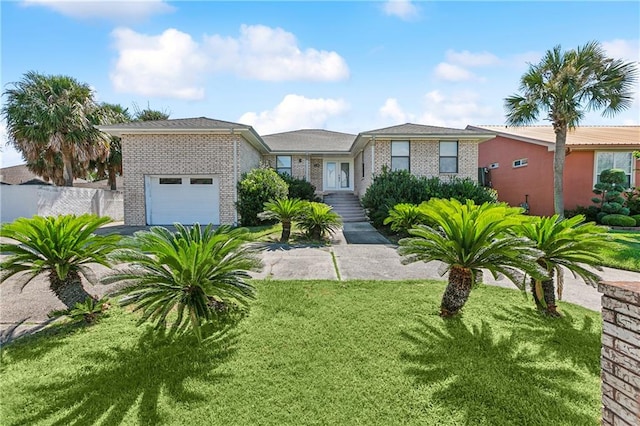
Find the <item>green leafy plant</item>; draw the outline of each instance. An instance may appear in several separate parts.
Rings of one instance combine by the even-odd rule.
[[[554,275],[557,280],[557,293],[558,299],[562,299],[563,283],[563,267],[583,279],[588,285],[596,286],[599,277],[584,266],[590,266],[600,270],[602,259],[599,252],[609,246],[610,237],[607,233],[607,229],[596,225],[592,222],[584,223],[585,217],[581,215],[566,219],[561,219],[558,214],[551,217],[534,217],[532,221],[526,222],[521,225],[521,234],[535,243],[542,255],[536,261],[546,272],[544,277],[534,277],[531,281],[531,287],[534,300],[538,309],[543,310],[551,316],[559,316],[556,305],[556,291],[554,281]]]
[[[107,217],[99,217],[92,215],[63,215],[65,216],[21,218],[11,223],[1,225],[0,236],[13,240],[17,243],[4,242],[0,243],[0,252],[9,256],[0,263],[2,282],[13,276],[24,280],[23,287],[36,277],[43,274],[48,276],[51,291],[70,309],[92,297],[85,289],[81,280],[81,275],[92,283],[97,281],[89,265],[98,264],[111,267],[107,255],[115,249],[120,236],[115,234],[103,236],[93,234],[98,228],[112,220]]]
[[[264,205],[264,211],[258,214],[258,217],[262,220],[276,220],[282,223],[282,232],[280,240],[282,242],[288,242],[291,232],[292,222],[301,218],[306,210],[306,203],[299,199],[279,199],[266,202]]]
[[[248,271],[259,269],[261,265],[254,246],[248,244],[249,232],[242,228],[233,229],[228,226],[222,226],[214,230],[211,224],[203,229],[196,223],[190,230],[180,224],[174,224],[177,232],[173,233],[163,227],[153,227],[148,231],[135,232],[134,236],[123,241],[125,247],[112,253],[114,261],[125,262],[131,267],[112,273],[103,279],[104,283],[124,282],[129,285],[118,293],[126,296],[122,300],[122,305],[135,305],[134,311],[142,311],[141,323],[148,321],[155,323],[155,329],[164,329],[169,322],[171,332],[179,334],[191,329],[199,341],[203,338],[202,328],[204,324],[227,318],[231,312],[241,312],[247,309],[249,300],[253,298],[254,290],[248,280]]]
[[[288,187],[288,198],[297,198],[302,200],[313,201],[318,201],[319,199],[315,193],[316,189],[314,185],[304,179],[297,178],[292,176],[287,173],[281,173],[280,175],[283,180],[287,183]]]
[[[262,224],[257,215],[263,211],[264,203],[268,201],[287,198],[288,190],[288,185],[276,171],[266,166],[262,166],[244,174],[238,184],[238,195],[237,210],[240,216],[240,221],[243,226],[256,226]]]
[[[539,277],[543,272],[536,262],[541,253],[535,248],[530,240],[513,234],[513,230],[528,218],[522,214],[522,209],[509,207],[505,204],[485,203],[479,206],[470,200],[463,204],[456,200],[432,199],[422,205],[423,212],[429,217],[430,225],[419,225],[409,231],[411,237],[400,240],[398,252],[404,257],[403,263],[440,261],[444,263],[449,274],[448,283],[441,302],[440,315],[446,317],[457,315],[465,304],[475,283],[475,271],[487,268],[496,278],[499,273],[505,275],[521,289],[525,286],[519,270]]]
[[[631,188],[622,193],[625,199],[624,206],[628,208],[630,212],[630,215],[640,215],[640,187],[634,187],[636,188]]]
[[[87,298],[84,302],[76,304],[72,309],[68,310],[67,315],[74,320],[82,319],[89,324],[95,323],[101,314],[105,312],[110,308],[111,304],[110,300],[107,298],[103,298],[98,300],[94,298]]]
[[[315,240],[319,240],[323,238],[328,234],[332,234],[339,229],[342,224],[341,218],[336,212],[332,211],[332,207],[326,204],[317,202],[308,202],[297,225],[300,229],[304,230],[309,237]]]
[[[635,215],[631,216],[635,221],[636,222],[635,226],[639,226],[640,228],[640,214]]]
[[[389,210],[389,215],[383,222],[384,225],[390,225],[391,230],[399,233],[403,235],[408,235],[408,230],[419,224],[424,224],[427,218],[427,217],[420,208],[420,207],[414,204],[406,203],[395,204],[395,206]]]
[[[629,215],[631,209],[624,207],[625,199],[622,195],[625,190],[624,185],[626,182],[626,176],[624,171],[619,169],[609,169],[602,171],[600,177],[600,182],[595,185],[593,191],[598,197],[593,197],[592,201],[597,204],[601,211],[607,214]],[[599,219],[602,220],[602,214]]]
[[[632,227],[636,226],[636,218],[628,216],[619,214],[607,214],[601,218],[601,222],[603,225],[614,226],[628,227]]]

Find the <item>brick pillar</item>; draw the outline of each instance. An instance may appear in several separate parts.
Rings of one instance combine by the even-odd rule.
[[[603,326],[601,359],[602,397],[602,425],[627,425],[631,426],[640,425],[640,282],[601,282],[597,288],[602,294],[602,310]]]

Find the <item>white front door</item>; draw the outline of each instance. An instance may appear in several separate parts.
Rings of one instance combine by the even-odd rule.
[[[348,159],[343,160],[324,160],[324,190],[353,190],[352,164],[352,160]]]

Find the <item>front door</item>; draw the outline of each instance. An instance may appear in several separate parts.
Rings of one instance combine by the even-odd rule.
[[[351,170],[352,166],[351,161],[345,160],[344,161],[338,160],[325,160],[325,169],[324,190],[351,190],[352,186],[351,181],[352,181]]]

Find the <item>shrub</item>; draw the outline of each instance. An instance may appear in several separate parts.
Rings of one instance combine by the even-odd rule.
[[[298,227],[306,232],[307,235],[313,239],[318,240],[322,239],[327,234],[332,234],[341,226],[342,221],[339,215],[332,211],[332,207],[326,204],[317,202],[308,202],[298,223]]]
[[[623,185],[626,183],[626,176],[624,171],[619,169],[609,169],[602,171],[600,177],[600,182],[595,185],[593,191],[599,197],[593,197],[591,201],[598,205],[602,212],[610,214],[629,215],[630,209],[624,206],[626,200],[622,195],[625,190]]]
[[[392,209],[389,210],[389,216],[383,221],[384,225],[390,225],[392,231],[394,231],[404,235],[408,235],[408,230],[419,224],[424,224],[426,220],[426,215],[417,205],[408,203],[396,204]]]
[[[275,170],[267,167],[260,167],[243,174],[241,181],[238,184],[238,195],[237,210],[240,216],[240,221],[243,226],[254,226],[262,224],[257,215],[263,211],[264,203],[273,200],[287,198],[288,190],[288,185]]]
[[[292,199],[295,198],[308,201],[318,201],[319,199],[315,193],[316,189],[314,185],[307,181],[306,180],[293,177],[287,173],[283,173],[279,175],[288,185],[288,198]]]
[[[373,183],[367,190],[362,200],[363,206],[368,210],[370,219],[376,227],[382,226],[384,221],[389,215],[389,210],[394,206],[401,203],[419,204],[432,198],[455,199],[463,203],[469,198],[477,204],[497,201],[497,193],[492,189],[481,186],[469,178],[452,178],[444,181],[437,177],[428,178],[411,175],[408,171],[394,171],[390,172],[385,168],[381,174],[375,177]]]
[[[625,205],[630,211],[630,215],[636,215],[640,214],[640,187],[635,187],[637,188],[632,188],[624,192],[623,194],[625,198]]]
[[[295,198],[290,198],[288,199],[273,200],[264,204],[264,211],[258,214],[258,217],[262,220],[276,220],[282,223],[282,231],[280,241],[285,243],[288,242],[291,232],[292,222],[301,218],[307,206],[305,202]]]
[[[600,211],[597,206],[590,206],[586,207],[582,206],[576,206],[576,208],[572,210],[565,210],[565,218],[571,218],[578,215],[583,215],[586,222],[593,222],[597,221],[597,216]]]
[[[636,214],[638,215],[630,216],[636,221],[636,225],[634,226],[640,226],[640,214]]]
[[[618,214],[611,214],[604,216],[601,220],[602,224],[612,226],[632,227],[636,225],[636,220],[632,217],[624,215]]]

